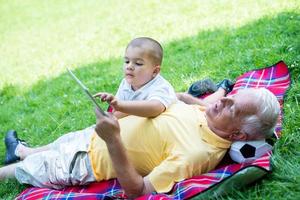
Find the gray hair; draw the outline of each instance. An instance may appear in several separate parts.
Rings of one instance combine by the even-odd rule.
[[[240,90],[240,92],[248,92],[255,96],[255,102],[257,106],[257,112],[253,115],[247,116],[242,120],[242,124],[241,131],[247,134],[247,135],[251,135],[258,139],[265,138],[269,137],[273,135],[278,118],[280,110],[280,106],[278,101],[276,97],[273,93],[268,90],[264,88],[247,88],[249,89]]]

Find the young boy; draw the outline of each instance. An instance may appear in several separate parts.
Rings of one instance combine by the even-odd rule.
[[[174,90],[170,83],[167,81],[159,74],[163,56],[163,50],[160,44],[152,38],[145,37],[141,37],[132,40],[126,48],[125,53],[123,71],[124,69],[124,77],[115,96],[111,94],[100,92],[93,96],[98,97],[103,101],[108,102],[113,109],[113,113],[118,119],[129,115],[134,115],[144,117],[156,117],[165,110],[173,103],[177,101],[177,98]]]

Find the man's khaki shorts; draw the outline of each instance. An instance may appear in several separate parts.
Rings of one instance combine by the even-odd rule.
[[[93,174],[88,154],[87,152],[90,144],[91,136],[94,131],[94,126],[92,126],[83,130],[69,133],[62,136],[48,146],[50,146],[50,150],[45,151],[33,154],[27,157],[22,161],[18,163],[15,172],[15,176],[19,182],[39,187],[44,187],[58,189],[73,185],[83,185],[96,180]]]

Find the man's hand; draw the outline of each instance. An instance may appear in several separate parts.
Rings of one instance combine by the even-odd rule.
[[[107,113],[107,116],[103,116],[97,108],[95,108],[96,118],[97,116],[97,121],[96,125],[95,130],[99,137],[103,139],[106,143],[111,143],[117,138],[119,138],[120,134],[120,129],[119,124],[116,117],[112,114],[111,113]]]
[[[154,191],[153,187],[147,178],[143,179],[143,178],[136,170],[133,165],[130,161],[127,155],[126,150],[122,142],[120,135],[120,129],[119,124],[116,117],[109,112],[107,116],[103,116],[96,107],[95,111],[97,118],[97,122],[95,130],[99,137],[104,140],[108,149],[111,160],[119,181],[126,194],[130,198],[135,198],[144,194],[150,193]]]

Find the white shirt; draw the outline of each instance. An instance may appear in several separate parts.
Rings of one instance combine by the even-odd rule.
[[[161,102],[166,108],[166,109],[173,103],[177,102],[177,98],[174,89],[168,81],[164,79],[161,75],[158,74],[157,76],[142,87],[135,91],[131,89],[133,88],[131,86],[124,78],[122,81],[115,96],[119,100],[129,101],[134,100],[157,100]]]

